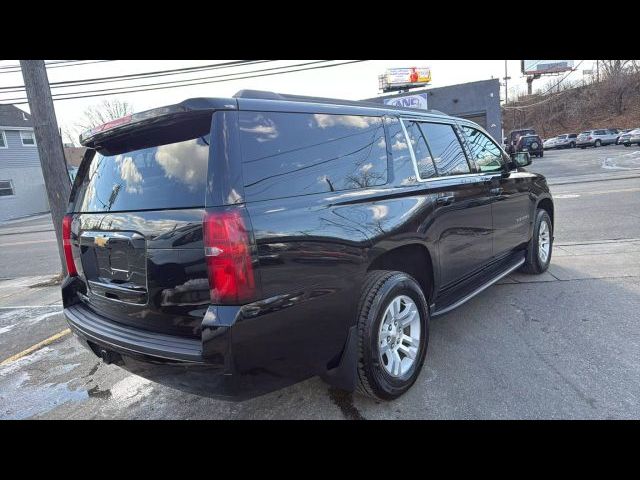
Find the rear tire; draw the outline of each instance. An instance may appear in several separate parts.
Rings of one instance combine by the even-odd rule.
[[[526,251],[525,262],[521,269],[523,272],[533,274],[540,274],[544,272],[548,269],[551,260],[553,241],[553,229],[551,220],[548,213],[542,209],[537,209],[534,224],[533,234]]]
[[[576,146],[575,142],[571,142],[569,146],[569,148],[573,149],[573,148],[577,147]]]
[[[539,155],[540,159],[541,158],[544,156],[544,152],[540,152]]]
[[[595,148],[596,146],[596,148],[601,146],[602,144],[603,143],[599,140],[596,140],[594,146]]]
[[[420,286],[414,278],[407,273],[395,271],[376,270],[368,273],[365,279],[358,311],[358,374],[356,391],[363,395],[379,400],[393,400],[405,393],[417,379],[425,359],[428,342],[429,312],[427,301]],[[407,323],[403,328],[403,321]]]

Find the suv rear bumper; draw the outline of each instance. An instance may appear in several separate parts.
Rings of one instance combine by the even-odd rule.
[[[121,325],[110,321],[93,312],[82,304],[76,304],[64,309],[64,314],[73,331],[86,340],[122,354],[154,358],[160,361],[169,362],[198,363],[204,363],[202,355],[202,346],[199,340],[179,337],[156,333]]]
[[[64,314],[71,328],[82,345],[108,363],[113,363],[130,372],[160,384],[193,394],[234,401],[246,400],[279,389],[297,382],[311,375],[289,378],[265,370],[248,374],[241,374],[235,371],[234,362],[230,354],[230,331],[226,327],[216,340],[204,343],[195,339],[188,339],[150,332],[115,323],[101,317],[82,304],[76,304],[64,309]],[[203,346],[207,353],[203,356]]]

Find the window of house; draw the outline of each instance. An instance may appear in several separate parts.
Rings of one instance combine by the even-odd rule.
[[[7,148],[7,143],[6,136],[4,131],[0,130],[0,148]]]
[[[12,184],[11,180],[0,180],[0,197],[9,196],[11,196],[15,194]]]
[[[23,146],[36,146],[34,133],[31,131],[21,131],[20,134]]]

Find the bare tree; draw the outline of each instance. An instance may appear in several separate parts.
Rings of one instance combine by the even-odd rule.
[[[125,101],[115,100],[104,100],[100,103],[89,107],[85,110],[82,119],[75,125],[80,129],[85,130],[93,128],[97,126],[127,115],[133,113],[133,108],[131,104]]]
[[[65,143],[71,143],[77,145],[80,133],[115,119],[123,117],[134,112],[133,106],[128,102],[115,99],[113,100],[104,100],[97,104],[88,107],[83,113],[82,118],[72,126],[68,125],[62,128],[62,133]]]
[[[614,78],[619,76],[627,72],[629,68],[633,66],[632,60],[601,60],[602,70],[604,78]]]

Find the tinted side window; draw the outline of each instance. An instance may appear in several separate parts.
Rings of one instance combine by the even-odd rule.
[[[387,158],[385,137],[382,119],[377,117],[318,114],[271,112],[239,112],[239,124],[243,163],[242,167],[247,199],[254,201],[308,194],[370,187],[387,183]]]
[[[405,122],[407,132],[416,160],[419,175],[421,179],[430,178],[436,176],[436,170],[431,155],[424,138],[420,130],[417,122]]]
[[[502,160],[503,159],[502,152],[499,147],[484,134],[476,129],[466,126],[462,126],[461,128],[466,138],[473,159],[479,167],[481,172],[488,172],[501,171],[503,163]]]
[[[463,174],[471,173],[468,163],[457,135],[452,126],[447,124],[425,123],[421,122],[420,126],[425,136],[433,156],[438,175],[443,176]]]
[[[387,118],[386,120],[389,137],[391,151],[393,162],[393,171],[396,176],[396,181],[402,185],[408,185],[416,182],[416,177],[414,168],[409,149],[408,142],[399,120],[396,118]]]

